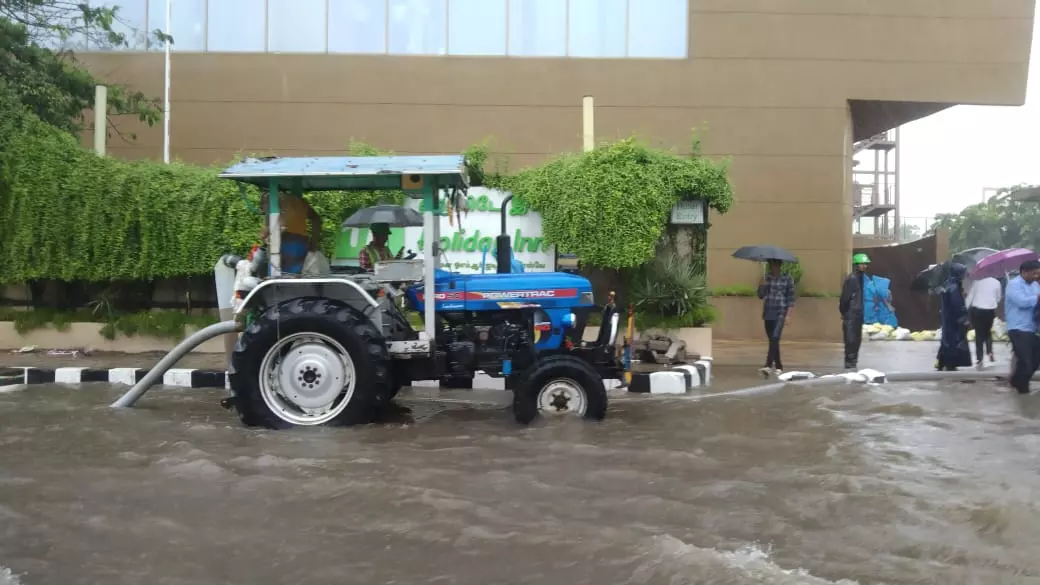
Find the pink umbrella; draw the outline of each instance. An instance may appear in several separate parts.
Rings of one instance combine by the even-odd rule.
[[[989,277],[998,278],[1004,277],[1007,273],[1018,270],[1023,262],[1040,259],[1040,254],[1024,248],[1015,248],[1002,251],[984,258],[977,263],[969,272],[968,277],[974,280],[978,280]]]

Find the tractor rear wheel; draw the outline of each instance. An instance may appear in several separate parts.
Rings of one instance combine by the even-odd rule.
[[[234,396],[233,402],[243,424],[277,429],[298,426],[366,424],[374,420],[380,408],[391,399],[390,361],[387,347],[379,330],[360,311],[340,302],[318,298],[300,298],[267,308],[242,334],[232,355],[229,379]]]
[[[513,409],[516,421],[521,424],[529,424],[540,414],[547,416],[562,415],[574,415],[593,420],[601,420],[605,417],[608,403],[606,389],[601,377],[590,364],[579,358],[567,355],[556,355],[540,360],[521,377],[523,381],[514,391]]]

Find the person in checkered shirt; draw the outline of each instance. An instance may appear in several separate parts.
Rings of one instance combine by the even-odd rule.
[[[371,272],[374,268],[375,263],[401,257],[405,247],[402,247],[395,256],[390,250],[386,244],[390,234],[390,226],[385,223],[375,223],[370,226],[370,231],[372,235],[372,240],[366,247],[362,249],[358,257],[359,265],[363,270]]]
[[[768,271],[760,281],[757,293],[759,298],[763,300],[763,312],[762,316],[769,344],[765,366],[759,370],[763,376],[782,373],[783,368],[780,353],[780,339],[784,325],[789,320],[791,312],[795,304],[795,285],[792,277],[788,274],[782,274],[782,262],[778,260],[769,260],[768,265]]]

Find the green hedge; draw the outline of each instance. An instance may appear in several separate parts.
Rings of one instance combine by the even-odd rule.
[[[719,162],[700,156],[700,143],[695,137],[692,143],[692,154],[686,156],[650,147],[636,139],[631,138],[601,145],[590,151],[564,154],[536,167],[522,170],[510,177],[492,177],[489,183],[511,191],[523,203],[542,214],[544,235],[548,241],[578,256],[584,266],[611,269],[626,269],[638,267],[654,258],[674,205],[681,200],[703,199],[711,211],[722,213],[728,212],[734,200],[728,177],[728,161]]]
[[[219,168],[99,157],[79,144],[78,138],[45,123],[24,109],[0,83],[0,229],[0,283],[17,283],[40,279],[75,281],[147,280],[209,274],[219,256],[227,252],[246,253],[256,242],[263,219],[256,213],[260,195],[256,188],[246,189],[247,205],[236,182],[216,178]],[[400,200],[399,192],[331,193],[315,199],[312,203],[324,220],[323,245],[330,252],[340,223],[344,216],[381,198]],[[355,142],[348,150],[358,155],[382,154],[374,149]]]
[[[45,280],[102,282],[150,280],[210,274],[217,259],[224,253],[245,253],[256,241],[263,220],[257,213],[259,191],[249,187],[244,202],[237,183],[217,178],[218,168],[98,157],[70,134],[46,123],[27,111],[0,80],[0,267],[0,284]],[[622,140],[585,153],[564,155],[539,166],[508,176],[497,170],[488,174],[487,186],[511,189],[517,194],[516,205],[528,204],[542,213],[547,242],[578,254],[587,267],[634,268],[652,258],[672,205],[679,199],[702,196],[716,212],[725,212],[733,202],[725,165],[699,157],[696,140],[692,157],[652,149],[634,140]],[[324,220],[323,249],[331,253],[341,219],[356,210],[382,200],[400,203],[404,195],[400,191],[357,193],[324,193],[309,200]],[[471,174],[480,182],[484,177],[488,151],[485,143],[466,150]],[[391,154],[360,143],[351,143],[346,152],[357,156]]]

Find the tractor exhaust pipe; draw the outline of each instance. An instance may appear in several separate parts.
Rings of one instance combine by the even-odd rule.
[[[510,194],[503,199],[501,206],[501,232],[496,241],[496,245],[497,267],[496,272],[500,274],[507,274],[511,272],[511,262],[512,256],[511,241],[507,231],[507,209],[514,195]]]

